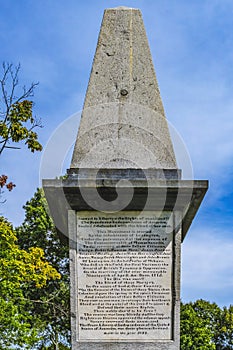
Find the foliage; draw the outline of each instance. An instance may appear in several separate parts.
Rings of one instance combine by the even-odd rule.
[[[0,190],[5,186],[9,191],[13,191],[12,190],[16,185],[11,182],[7,182],[8,178],[6,175],[1,175],[0,178]]]
[[[219,335],[220,342],[219,340],[220,347],[223,343],[225,347],[224,348],[222,348],[228,350],[233,349],[233,305],[229,305],[231,306],[228,308],[224,307],[223,309],[222,318],[221,331]]]
[[[182,305],[181,314],[181,329],[180,327],[181,335],[181,350],[207,350],[216,349],[214,344],[212,342],[212,333],[210,328],[206,324],[205,320],[198,316],[193,307],[192,303]]]
[[[0,254],[0,322],[1,326],[0,331],[0,349],[21,349],[22,347],[30,349],[32,344],[38,339],[38,331],[41,326],[41,320],[37,319],[33,314],[31,308],[31,303],[24,290],[34,288],[32,289],[39,290],[44,287],[49,280],[58,280],[60,275],[45,258],[44,251],[40,248],[31,247],[28,251],[21,249],[17,243],[17,238],[12,226],[7,220],[0,216],[0,243],[1,247]]]
[[[57,347],[57,348],[52,345],[47,347],[48,346],[43,346],[38,350],[68,350],[71,348],[68,346],[66,346],[61,343],[59,343]]]
[[[1,175],[0,178],[0,198],[1,198],[3,191],[4,186],[8,191],[12,191],[13,189],[16,185],[12,182],[8,182],[8,177],[5,175]],[[6,201],[2,200],[4,201],[0,201],[0,203],[4,203]]]
[[[32,111],[33,103],[29,98],[33,96],[35,87],[38,84],[33,82],[29,88],[23,87],[23,92],[18,96],[16,96],[19,82],[18,78],[20,67],[20,65],[14,68],[12,64],[7,64],[3,63],[3,75],[0,81],[1,94],[0,97],[0,156],[5,148],[20,148],[13,145],[23,140],[31,152],[37,151],[41,151],[42,147],[38,140],[38,134],[33,130],[37,127],[41,127],[41,121],[35,118]]]
[[[224,350],[233,350],[233,306],[225,307],[222,309],[215,303],[211,303],[201,299],[196,301],[185,304],[181,304],[181,350],[205,350],[209,349]]]
[[[31,200],[27,202],[24,207],[25,211],[25,219],[23,223],[17,230],[17,234],[21,248],[28,250],[32,246],[36,246],[42,248],[45,253],[45,257],[51,264],[61,275],[61,280],[50,280],[42,289],[31,288],[26,291],[28,298],[38,301],[32,307],[32,313],[39,316],[43,322],[44,327],[41,333],[43,340],[40,341],[38,345],[40,349],[50,349],[50,346],[54,346],[54,349],[60,349],[70,342],[69,292],[69,268],[68,249],[67,242],[62,240],[58,235],[51,218],[48,213],[47,203],[42,190],[38,189]]]

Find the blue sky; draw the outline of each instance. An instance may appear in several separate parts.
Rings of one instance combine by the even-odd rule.
[[[233,4],[231,0],[172,0],[96,1],[92,0],[80,1],[74,0],[64,1],[46,0],[34,1],[0,0],[0,39],[1,45],[0,60],[15,63],[21,63],[20,82],[29,85],[33,80],[40,83],[35,92],[35,114],[41,117],[44,127],[38,131],[41,143],[45,146],[54,130],[66,119],[81,110],[88,81],[104,9],[122,5],[141,8],[167,118],[179,132],[190,154],[193,166],[195,179],[209,179],[210,189],[195,219],[182,247],[182,300],[187,301],[201,298],[216,302],[221,305],[228,305],[233,302],[233,226],[232,222],[233,214],[232,183],[233,169]],[[19,151],[6,150],[0,161],[0,172],[7,174],[17,185],[13,192],[5,195],[7,201],[1,208],[1,212],[17,226],[23,219],[22,205],[33,196],[36,187],[40,186],[39,177],[41,154],[31,154],[23,149]]]

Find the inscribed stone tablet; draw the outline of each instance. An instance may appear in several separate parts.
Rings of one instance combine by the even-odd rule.
[[[172,312],[173,308],[172,295],[173,247],[173,216],[171,212],[123,212],[112,214],[89,212],[77,212],[78,253],[78,341],[149,341],[172,340]]]

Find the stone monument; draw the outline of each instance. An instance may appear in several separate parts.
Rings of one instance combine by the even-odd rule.
[[[181,244],[207,190],[208,182],[201,180],[182,180],[177,164],[153,66],[149,47],[140,11],[132,8],[120,7],[105,11],[84,105],[71,165],[65,180],[44,180],[43,185],[51,214],[58,229],[69,238],[70,249],[71,313],[72,350],[100,350],[104,349],[119,350],[179,350],[180,276],[180,256]]]

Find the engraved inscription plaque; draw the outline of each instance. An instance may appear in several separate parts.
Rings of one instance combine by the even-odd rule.
[[[171,340],[173,323],[172,281],[173,275],[173,214],[169,212],[135,212],[129,211],[107,214],[101,212],[87,211],[77,213],[78,290],[78,341],[146,341]]]

